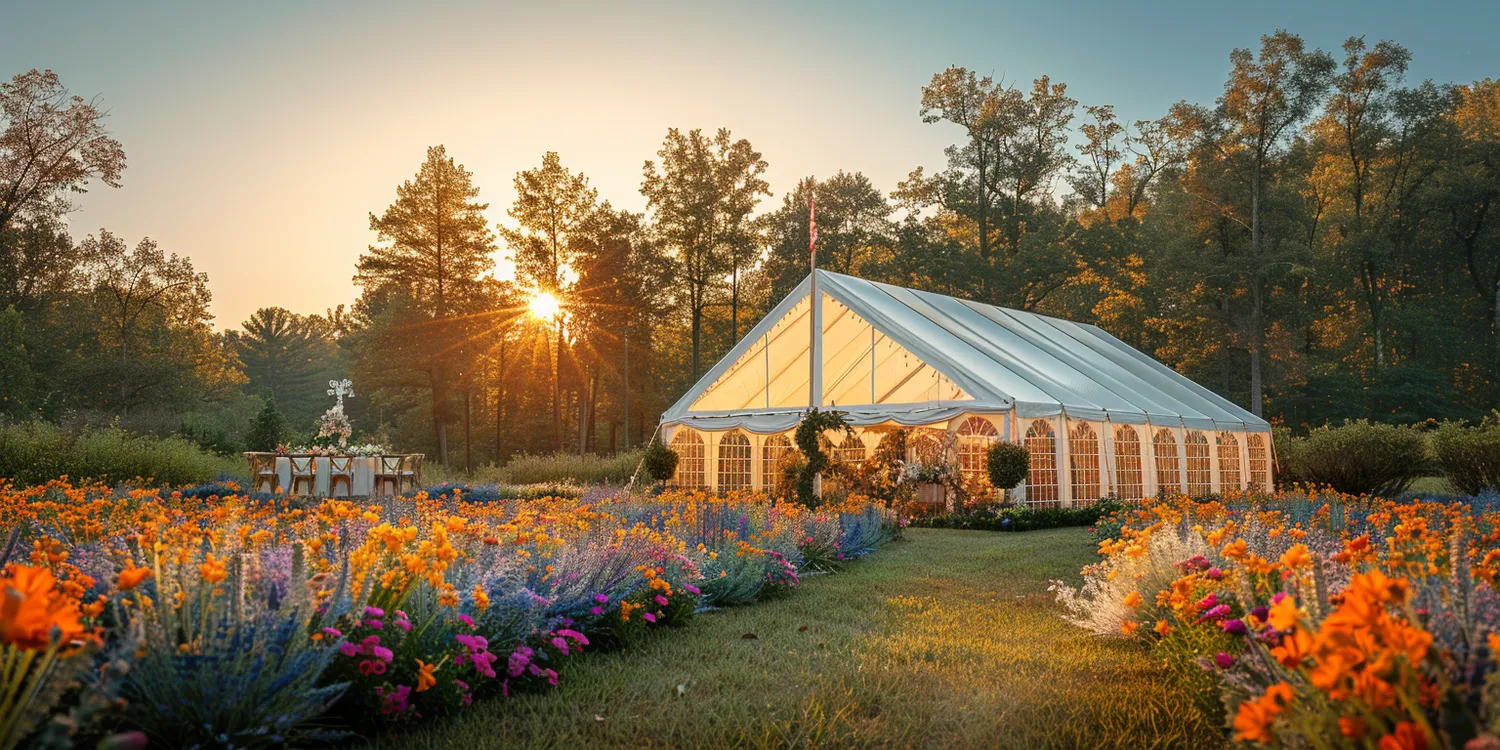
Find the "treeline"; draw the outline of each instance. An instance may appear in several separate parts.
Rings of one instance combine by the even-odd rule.
[[[1392,423],[1479,418],[1500,404],[1500,216],[1500,83],[1490,79],[1460,85],[1406,80],[1411,54],[1396,42],[1350,39],[1338,55],[1308,48],[1298,36],[1278,31],[1254,50],[1233,50],[1223,93],[1214,103],[1181,102],[1154,119],[1122,122],[1107,103],[1079,103],[1048,77],[1021,88],[956,67],[938,73],[914,98],[914,115],[955,135],[944,164],[916,168],[896,186],[878,186],[858,171],[802,180],[776,203],[763,176],[768,161],[731,131],[671,130],[642,171],[643,214],[616,209],[555,152],[513,177],[517,196],[501,226],[489,223],[476,179],[439,145],[369,223],[377,239],[357,265],[358,300],[320,316],[261,309],[237,331],[217,334],[208,324],[206,279],[145,240],[130,251],[106,231],[75,242],[62,227],[67,192],[94,180],[116,185],[125,160],[87,101],[71,99],[49,72],[20,75],[4,88],[6,128],[0,147],[0,412],[59,420],[118,418],[228,446],[262,402],[271,399],[300,430],[326,405],[321,384],[334,374],[353,377],[359,397],[348,404],[357,426],[452,465],[480,465],[521,452],[607,452],[648,440],[658,415],[806,274],[809,197],[817,195],[820,266],[865,277],[1094,323],[1253,411],[1295,429],[1358,417]],[[44,186],[13,167],[29,145],[57,142],[57,131],[75,133],[65,164]],[[515,261],[515,280],[494,279],[493,258],[503,252]],[[49,117],[16,118],[26,101],[52,103]],[[560,301],[559,314],[535,300],[543,293]]]

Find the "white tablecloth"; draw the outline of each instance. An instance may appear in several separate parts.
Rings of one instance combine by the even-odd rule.
[[[378,468],[380,459],[375,457],[357,457],[352,459],[351,471],[353,475],[348,496],[371,496],[374,490],[374,476]],[[313,495],[330,497],[329,490],[331,465],[329,457],[314,457],[315,473]],[[275,463],[278,480],[284,492],[290,494],[292,489],[291,478],[291,461],[289,457],[277,456]],[[338,497],[346,496],[345,484],[341,482],[338,488]],[[300,491],[306,494],[305,486]]]

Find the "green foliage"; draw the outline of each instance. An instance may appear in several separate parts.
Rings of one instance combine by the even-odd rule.
[[[1024,481],[1029,472],[1029,450],[1022,445],[1005,441],[995,441],[988,450],[986,457],[986,467],[989,480],[993,487],[1004,490],[1012,489]]]
[[[87,429],[73,433],[41,421],[0,425],[0,475],[23,485],[44,483],[63,475],[76,479],[93,478],[116,482],[142,478],[173,485],[199,483],[222,475],[241,476],[247,471],[242,459],[213,456],[187,440],[133,435],[117,428]]]
[[[658,482],[670,480],[674,475],[680,458],[677,453],[662,443],[659,438],[654,438],[645,451],[644,460],[644,467],[648,476]]]
[[[0,417],[12,417],[26,413],[34,397],[34,380],[26,350],[23,315],[13,306],[0,311]]]
[[[265,404],[250,425],[245,441],[247,450],[263,452],[275,451],[286,439],[290,431],[286,421],[273,400],[267,400]]]
[[[796,486],[798,501],[809,507],[814,507],[820,502],[814,491],[814,477],[829,468],[830,460],[822,448],[822,438],[825,431],[839,430],[852,435],[852,430],[846,421],[842,411],[824,411],[814,408],[803,419],[794,433],[794,440],[804,457],[805,462],[798,475]]]
[[[1415,428],[1371,423],[1365,420],[1348,421],[1341,426],[1327,426],[1312,430],[1306,438],[1291,438],[1278,448],[1288,480],[1333,487],[1337,491],[1355,494],[1390,495],[1404,491],[1412,482],[1427,473],[1426,440]]]
[[[1104,500],[1086,506],[1070,507],[1012,507],[980,510],[975,512],[954,514],[913,519],[911,525],[919,527],[967,529],[995,531],[1026,531],[1062,527],[1092,526],[1101,519],[1125,506],[1116,501]]]
[[[1470,428],[1457,423],[1444,423],[1431,437],[1432,452],[1436,462],[1457,492],[1464,495],[1477,495],[1484,490],[1500,488],[1500,411],[1488,416],[1480,425]]]

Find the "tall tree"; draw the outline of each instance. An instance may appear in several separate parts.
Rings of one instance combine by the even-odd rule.
[[[728,129],[721,128],[712,138],[695,129],[685,134],[670,128],[658,155],[661,162],[645,161],[642,188],[658,238],[674,254],[680,269],[677,276],[686,286],[686,306],[690,316],[693,378],[700,374],[704,311],[723,291],[724,277],[729,275],[732,339],[737,338],[740,271],[753,257],[754,238],[750,216],[762,195],[770,195],[768,183],[761,177],[768,165],[746,139],[734,140]]]
[[[102,228],[98,235],[89,235],[81,245],[89,263],[89,279],[107,339],[118,352],[117,386],[119,399],[116,408],[123,412],[138,404],[140,394],[156,385],[155,376],[138,362],[142,355],[133,347],[149,333],[159,335],[164,330],[201,328],[206,333],[210,297],[207,274],[195,271],[189,258],[165,254],[154,241],[144,237],[132,251],[122,239]]]
[[[249,392],[270,399],[299,431],[305,431],[326,405],[324,383],[339,374],[336,344],[333,340],[331,327],[320,315],[302,316],[279,307],[258,309],[242,324],[242,332],[231,332],[230,341],[244,368]]]
[[[817,208],[819,265],[830,270],[868,277],[880,274],[877,265],[891,261],[895,230],[890,218],[893,208],[866,175],[841,171],[821,182],[810,176],[800,181],[795,189],[785,195],[781,207],[759,218],[761,233],[769,244],[763,268],[770,284],[769,295],[772,304],[786,296],[808,274],[809,199],[816,194]]]
[[[64,192],[83,192],[93,178],[115,188],[126,163],[122,145],[109,136],[102,123],[106,113],[96,101],[87,101],[68,92],[54,72],[32,70],[0,85],[0,120],[5,126],[0,132],[0,232],[7,228],[15,217],[25,212],[58,215],[69,209]]]
[[[1264,230],[1262,224],[1262,208],[1269,170],[1296,124],[1307,119],[1326,95],[1334,68],[1333,58],[1320,50],[1307,51],[1301,38],[1283,30],[1263,37],[1259,55],[1248,49],[1235,49],[1231,54],[1231,71],[1216,109],[1180,105],[1177,114],[1197,127],[1201,146],[1217,154],[1245,186],[1249,198],[1248,216],[1243,218],[1226,205],[1225,216],[1246,225],[1250,233],[1249,287],[1251,292],[1252,318],[1249,335],[1251,392],[1251,411],[1259,416],[1263,412],[1262,355],[1264,332]]]
[[[380,217],[370,214],[370,227],[385,244],[371,245],[358,261],[355,283],[363,287],[369,302],[380,303],[393,297],[407,297],[413,304],[391,306],[405,312],[405,317],[384,317],[385,324],[401,326],[413,340],[407,364],[420,371],[430,394],[430,417],[440,463],[448,463],[447,426],[450,417],[447,400],[454,385],[454,352],[468,341],[462,315],[471,311],[472,301],[481,284],[481,276],[492,268],[496,244],[483,213],[489,206],[476,200],[479,193],[470,174],[439,146],[429,147],[426,159],[415,178],[398,186],[396,199]]]
[[[568,299],[569,278],[576,278],[576,236],[597,210],[597,191],[589,187],[587,178],[582,174],[574,174],[561,164],[557,152],[546,152],[541,168],[519,172],[514,181],[517,197],[508,214],[519,223],[515,229],[501,227],[501,234],[511,249],[518,277],[533,284],[538,291],[551,294],[564,301]],[[552,439],[558,449],[562,450],[564,438],[561,415],[563,368],[565,343],[564,334],[565,314],[560,310],[553,322],[555,328]]]

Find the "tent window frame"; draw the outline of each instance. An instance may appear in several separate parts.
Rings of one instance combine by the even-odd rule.
[[[1212,482],[1213,476],[1211,454],[1208,439],[1201,430],[1188,430],[1185,435],[1184,446],[1187,480],[1187,495],[1195,498],[1207,496],[1212,493]]]
[[[705,487],[706,479],[706,447],[704,439],[693,429],[684,427],[677,430],[672,439],[671,446],[680,458],[673,480],[674,486],[687,489],[700,489]]]
[[[1246,447],[1248,459],[1249,481],[1251,488],[1265,491],[1269,486],[1269,468],[1268,453],[1264,435],[1257,433],[1248,433],[1246,437]]]
[[[720,437],[716,447],[717,489],[724,491],[747,490],[751,489],[753,448],[747,436],[736,428]]]
[[[1026,501],[1028,505],[1057,507],[1061,505],[1056,434],[1050,423],[1044,419],[1036,419],[1029,425],[1024,438],[1024,443],[1030,455],[1028,476],[1026,482]]]
[[[1164,427],[1157,430],[1152,438],[1158,494],[1181,494],[1181,459],[1176,440],[1170,429]]]
[[[1069,431],[1068,444],[1072,498],[1075,503],[1092,503],[1101,498],[1101,479],[1100,470],[1101,458],[1099,434],[1088,422],[1078,421]]]
[[[1240,449],[1238,440],[1233,432],[1219,432],[1216,436],[1217,450],[1219,462],[1219,475],[1221,492],[1240,488],[1241,482]]]
[[[979,416],[970,416],[957,428],[957,461],[960,474],[966,479],[974,478],[987,479],[988,473],[987,468],[988,452],[991,445],[1000,440],[1000,433],[989,419]]]
[[[1119,498],[1123,500],[1141,500],[1144,494],[1143,475],[1143,459],[1139,435],[1135,428],[1128,425],[1116,425],[1114,432],[1116,487]]]

